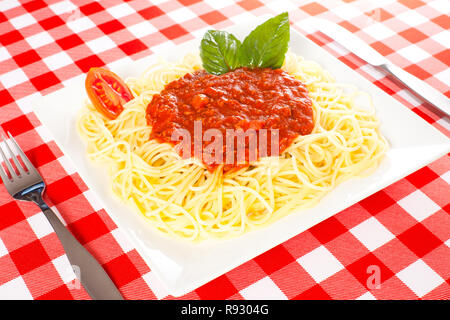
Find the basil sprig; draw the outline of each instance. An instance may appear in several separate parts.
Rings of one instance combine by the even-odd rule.
[[[238,60],[238,51],[242,43],[233,35],[224,31],[211,30],[206,32],[201,42],[200,53],[204,68],[210,73],[218,75],[228,72],[237,68],[241,65]]]
[[[288,47],[290,36],[288,12],[286,12],[270,19],[258,26],[246,37],[242,43],[232,34],[224,31],[210,30],[206,32],[201,42],[200,49],[200,54],[204,69],[209,73],[219,75],[233,70],[240,67],[257,68],[280,68],[283,64]]]

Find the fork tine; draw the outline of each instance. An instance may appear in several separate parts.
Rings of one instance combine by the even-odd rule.
[[[10,139],[13,143],[14,147],[21,157],[27,171],[31,173],[32,172],[37,172],[35,168],[31,162],[22,150],[14,138],[10,133],[11,132],[7,132],[8,135]]]
[[[7,172],[4,169],[0,161],[0,175],[3,182],[5,184],[11,180],[8,176]],[[2,154],[2,158],[5,159],[5,156],[2,150],[1,145],[0,147],[0,153]],[[6,163],[6,160],[5,161]]]
[[[19,172],[19,177],[26,172],[22,166],[19,162],[17,156],[14,154],[9,145],[6,138],[5,138],[3,134],[1,134],[3,140],[7,150],[8,150],[9,154],[13,161]]]
[[[16,174],[11,164],[7,158],[0,144],[0,151],[1,155],[10,174],[12,178],[14,178]],[[8,173],[9,172],[6,172],[6,176]]]

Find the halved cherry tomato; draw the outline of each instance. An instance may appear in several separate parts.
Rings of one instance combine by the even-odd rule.
[[[133,98],[132,92],[121,78],[111,71],[103,68],[91,68],[88,73],[86,78],[85,85],[88,96],[96,109],[110,119],[115,119],[123,110],[123,105]]]

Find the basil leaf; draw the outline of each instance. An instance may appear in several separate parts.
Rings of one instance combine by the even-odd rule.
[[[237,53],[242,43],[233,35],[225,31],[209,30],[205,34],[201,42],[200,49],[200,54],[204,69],[211,74],[219,75],[230,71],[240,67]]]
[[[281,67],[284,61],[287,50],[290,37],[290,30],[288,14],[289,13],[285,12],[277,16],[268,20],[254,29],[244,40],[239,50],[239,59],[241,65],[251,68],[265,68],[269,67],[275,69]]]

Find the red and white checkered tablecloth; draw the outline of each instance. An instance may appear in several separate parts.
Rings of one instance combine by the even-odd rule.
[[[99,260],[127,299],[170,299],[160,282],[98,203],[95,196],[82,181],[68,158],[58,148],[47,130],[41,125],[32,111],[32,100],[61,88],[71,79],[83,75],[93,66],[111,66],[120,59],[137,59],[153,53],[159,46],[171,47],[195,37],[201,37],[206,27],[222,28],[254,16],[288,11],[293,26],[421,116],[433,126],[448,136],[450,128],[448,120],[428,109],[405,89],[398,86],[380,72],[311,28],[310,17],[325,18],[340,24],[364,40],[398,66],[410,72],[450,97],[449,2],[445,0],[428,1],[424,0],[329,0],[317,2],[306,1],[226,0],[133,0],[129,1],[55,0],[2,0],[0,6],[0,122],[2,130],[11,132],[41,172],[48,186],[46,197],[76,237]],[[450,299],[450,159],[448,155],[207,284],[183,297],[193,299],[446,299]],[[87,293],[73,284],[75,277],[60,243],[43,215],[34,204],[13,201],[0,183],[0,298],[41,299],[89,299]],[[381,283],[378,288],[371,285],[373,272],[381,274]]]

